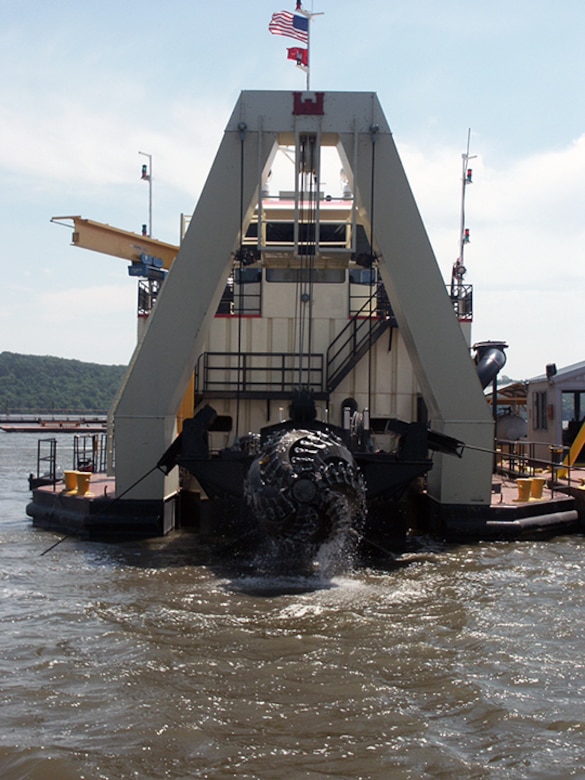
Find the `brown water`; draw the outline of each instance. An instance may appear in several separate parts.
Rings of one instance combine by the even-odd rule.
[[[232,778],[585,778],[585,621],[585,541],[579,536],[550,541],[446,547],[425,539],[393,567],[355,571],[322,583],[291,579],[262,580],[245,573],[199,565],[192,535],[175,535],[157,542],[108,545],[68,540],[43,557],[39,556],[56,538],[32,528],[24,513],[28,495],[25,476],[34,467],[35,437],[0,434],[0,525],[2,585],[0,779],[52,780]]]

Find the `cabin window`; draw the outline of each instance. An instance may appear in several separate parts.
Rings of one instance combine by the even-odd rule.
[[[233,273],[229,277],[217,311],[217,315],[230,316],[230,315],[257,316],[261,314],[261,303],[262,269],[258,268],[235,268]]]
[[[275,244],[284,245],[293,243],[294,239],[294,223],[290,222],[268,222],[265,227],[266,235],[266,245]]]
[[[319,241],[321,245],[344,247],[347,246],[348,240],[347,242],[348,225],[344,223],[327,223],[321,222],[319,227],[320,229]]]
[[[368,304],[375,291],[377,283],[377,269],[373,268],[351,268],[349,271],[349,316],[359,315],[366,316],[370,315],[370,308]],[[375,310],[375,298],[373,298],[372,308]]]
[[[571,390],[567,391],[562,391],[562,433],[564,446],[571,446],[576,438],[579,434],[585,422],[585,391],[577,390]],[[581,454],[577,460],[581,461]]]
[[[266,270],[266,282],[291,283],[344,283],[345,279],[345,269],[329,269],[315,268],[311,269],[307,268],[300,269],[290,268],[270,268]]]
[[[547,390],[533,393],[533,430],[547,430]]]
[[[377,270],[374,268],[352,268],[349,272],[350,284],[366,285],[374,285],[377,281]]]
[[[386,291],[376,268],[358,268],[350,268],[349,275],[349,316],[366,317],[372,316],[391,319],[391,326],[396,328],[396,321]]]
[[[349,248],[349,227],[348,223],[319,222],[319,231],[318,242],[322,247]],[[269,221],[264,226],[266,246],[292,246],[294,242],[295,223],[290,221],[283,222]],[[314,247],[316,238],[316,222],[298,224],[298,238],[299,244]],[[256,237],[249,229],[247,233],[247,238]]]
[[[250,222],[245,235],[245,238],[250,239],[248,238],[253,238],[257,239],[258,235],[258,223],[255,221]],[[249,242],[243,242],[246,243],[251,243]]]

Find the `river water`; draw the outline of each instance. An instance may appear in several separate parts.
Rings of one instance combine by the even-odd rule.
[[[420,538],[409,552],[385,568],[351,571],[328,582],[274,578],[266,580],[225,568],[209,568],[199,562],[192,534],[175,534],[164,540],[111,545],[68,539],[46,555],[41,555],[57,538],[32,527],[24,512],[28,497],[26,475],[35,468],[36,436],[0,433],[1,681],[0,777],[4,780],[94,780],[222,778],[522,778],[585,778],[585,620],[585,543],[579,535],[550,541],[449,546]],[[71,440],[64,435],[59,450]]]

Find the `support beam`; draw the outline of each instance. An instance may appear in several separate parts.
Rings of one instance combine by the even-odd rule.
[[[114,413],[116,445],[116,482],[118,494],[126,490],[151,469],[173,439],[176,428],[176,416],[193,372],[198,355],[203,351],[207,332],[212,321],[233,262],[234,253],[240,246],[240,214],[243,203],[244,233],[250,221],[258,198],[259,167],[267,172],[276,150],[275,133],[245,132],[243,141],[240,126],[245,120],[239,103],[231,119],[175,261],[162,288],[153,314],[149,319],[144,335],[133,356],[121,395]],[[129,493],[128,498],[160,499],[169,495],[177,488],[176,469],[169,477],[156,471]]]
[[[367,229],[374,211],[374,247],[379,257],[381,273],[435,428],[478,449],[466,450],[462,461],[437,455],[437,466],[431,471],[431,493],[442,503],[489,504],[491,489],[491,456],[484,451],[493,447],[493,423],[464,339],[445,290],[445,286],[377,97],[374,93],[308,93],[295,100],[290,92],[243,92],[234,111],[186,235],[133,359],[115,414],[117,491],[123,492],[150,470],[173,438],[176,415],[198,355],[203,352],[207,330],[212,322],[235,252],[240,244],[240,214],[243,204],[245,231],[257,202],[258,188],[265,180],[278,144],[293,144],[299,133],[318,134],[323,145],[337,145],[343,154],[350,183],[357,197],[360,219]],[[130,492],[130,497],[160,499],[176,488],[176,480],[155,473]],[[375,162],[374,203],[371,196],[373,160]]]
[[[427,407],[433,428],[476,447],[488,450],[493,449],[493,423],[462,332],[445,289],[445,285],[386,121],[376,112],[377,121],[366,132],[362,129],[356,140],[354,134],[344,133],[339,136],[346,168],[352,170],[352,184],[363,224],[370,236],[374,218],[374,250],[378,257],[379,269]],[[429,475],[430,494],[442,503],[468,503],[489,504],[491,496],[491,454],[466,449],[461,462],[444,455],[435,456],[435,464]]]
[[[94,221],[77,216],[51,217],[51,222],[66,226],[73,230],[72,237],[72,245],[132,261],[137,261],[142,253],[162,259],[164,268],[168,270],[171,266],[178,252],[179,247],[152,238],[116,228],[106,224]]]

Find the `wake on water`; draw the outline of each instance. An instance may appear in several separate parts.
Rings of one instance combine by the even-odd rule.
[[[287,543],[287,539],[268,538],[262,550],[256,552],[250,561],[246,571],[235,577],[230,578],[230,589],[252,595],[273,596],[288,594],[296,594],[335,588],[334,578],[351,572],[355,565],[358,535],[345,532],[338,533],[321,544],[313,553],[303,560]],[[347,531],[347,526],[340,525]]]

